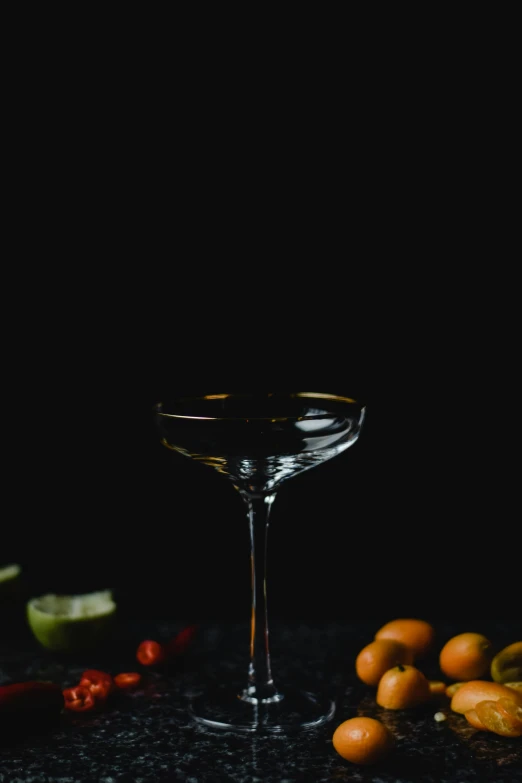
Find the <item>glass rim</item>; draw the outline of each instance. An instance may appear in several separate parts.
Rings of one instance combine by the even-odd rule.
[[[255,416],[251,417],[245,416],[200,416],[185,414],[168,413],[159,409],[166,403],[158,402],[153,407],[153,411],[162,417],[188,420],[215,421],[264,421],[268,422],[318,420],[331,418],[332,413],[325,412],[320,414],[305,416]],[[330,393],[316,392],[280,392],[274,393],[267,392],[265,397],[273,397],[282,395],[293,398],[302,398],[323,399],[338,402],[359,405],[362,413],[366,407],[360,400]],[[231,398],[248,398],[255,395],[240,393],[221,393],[201,396],[174,398],[172,402],[211,400],[217,400]]]

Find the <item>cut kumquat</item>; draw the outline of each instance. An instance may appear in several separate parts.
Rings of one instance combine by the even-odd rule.
[[[487,730],[479,718],[477,713],[475,709],[473,709],[465,712],[464,714],[467,721],[470,725],[479,730],[485,731]]]
[[[522,707],[520,706],[510,698],[501,697],[497,703],[500,711],[506,713],[515,721],[518,728],[522,730]]]
[[[515,690],[510,689],[499,683],[482,680],[475,680],[464,683],[457,691],[453,697],[451,703],[451,709],[455,712],[464,714],[469,710],[476,709],[476,705],[482,700],[497,701],[501,698],[508,698],[513,700],[520,706],[522,706],[522,693],[518,694]]]
[[[491,674],[493,681],[501,683],[517,681],[522,680],[522,640],[507,646],[498,653],[493,659],[491,663]]]
[[[486,729],[501,736],[510,737],[518,737],[522,736],[522,719],[517,717],[516,711],[519,709],[522,716],[522,709],[518,708],[516,704],[510,700],[505,700],[506,708],[501,703],[502,700],[497,701],[485,700],[478,703],[475,708],[476,713],[479,719]]]

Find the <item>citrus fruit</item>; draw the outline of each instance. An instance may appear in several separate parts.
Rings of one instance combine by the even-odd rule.
[[[29,625],[35,637],[45,648],[60,652],[72,652],[95,646],[103,637],[111,625],[116,610],[111,591],[102,591],[81,595],[61,595],[49,594],[30,600],[27,605],[27,617]]]
[[[470,725],[479,730],[485,731],[487,730],[479,718],[477,713],[475,709],[473,709],[465,712],[464,714],[467,721]]]
[[[432,625],[423,620],[407,618],[409,619],[396,619],[389,622],[380,628],[375,635],[375,639],[394,639],[403,643],[412,650],[415,658],[422,658],[430,651],[435,639],[435,631]]]
[[[21,570],[21,566],[17,564],[13,564],[9,565],[0,567],[0,585],[6,584],[19,577]]]
[[[466,683],[463,682],[457,682],[452,684],[446,688],[446,696],[451,699],[460,688],[461,687]]]
[[[380,639],[372,642],[362,649],[356,659],[356,672],[359,678],[368,685],[373,686],[377,686],[383,674],[397,664],[413,664],[413,653],[402,643],[393,639]]]
[[[513,689],[517,691],[522,692],[522,681],[517,681],[513,682],[508,682],[502,683],[507,687]]]
[[[487,730],[499,735],[507,737],[518,737],[522,736],[522,708],[517,707],[515,703],[508,699],[501,699],[497,701],[485,700],[478,703],[475,708],[476,714],[481,722]],[[516,714],[518,710],[520,717]]]
[[[522,680],[522,641],[507,646],[494,657],[491,663],[491,673],[492,679],[496,682],[502,683],[512,681],[518,681]]]
[[[452,637],[443,647],[440,653],[439,660],[440,669],[446,676],[458,681],[466,681],[479,679],[485,675],[489,670],[493,656],[493,644],[482,634],[466,632]]]
[[[499,710],[502,714],[506,713],[516,724],[517,728],[522,731],[522,706],[518,705],[513,699],[503,697],[497,701]]]
[[[420,670],[413,666],[407,665],[398,665],[385,673],[380,680],[377,691],[376,701],[382,707],[393,710],[410,708],[418,706],[430,700],[431,694],[428,680]]]
[[[0,600],[11,598],[17,591],[20,584],[21,566],[17,564],[13,564],[0,567]]]
[[[473,680],[463,684],[457,691],[453,697],[451,703],[451,709],[455,712],[463,714],[470,710],[475,709],[477,704],[481,701],[487,700],[496,701],[501,698],[509,698],[513,700],[522,707],[522,694],[499,683],[481,680]]]
[[[446,683],[439,681],[429,681],[429,687],[432,698],[446,697]]]
[[[394,748],[394,739],[389,729],[382,723],[375,719],[367,717],[355,717],[340,724],[333,735],[333,745],[338,754],[345,759],[354,763],[364,765],[370,765],[376,763],[389,753]]]

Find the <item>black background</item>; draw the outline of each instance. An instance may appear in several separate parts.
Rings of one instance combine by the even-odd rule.
[[[400,387],[379,395],[359,381],[354,385],[367,402],[367,418],[359,441],[342,455],[283,484],[274,505],[270,532],[269,595],[271,616],[284,622],[347,622],[375,618],[376,623],[402,615],[462,623],[463,629],[478,630],[491,620],[506,619],[520,625],[520,530],[515,471],[504,426],[487,396],[464,399],[435,387],[405,394]],[[160,445],[153,423],[152,407],[166,388],[154,380],[144,392],[128,393],[109,405],[105,397],[84,394],[49,409],[48,420],[40,421],[28,404],[16,426],[23,422],[23,437],[12,438],[10,461],[4,473],[3,562],[18,561],[24,567],[26,593],[90,591],[111,586],[121,601],[141,612],[200,622],[249,621],[249,537],[243,501],[224,477]],[[350,388],[317,383],[313,386],[346,393]]]

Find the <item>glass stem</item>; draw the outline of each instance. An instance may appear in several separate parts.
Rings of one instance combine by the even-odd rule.
[[[278,693],[272,678],[270,658],[266,583],[267,542],[271,507],[276,497],[275,493],[263,496],[252,496],[246,493],[241,494],[247,505],[251,543],[251,563],[252,597],[250,659],[248,678],[248,686],[240,697],[244,700],[255,704],[278,701],[282,698]]]

